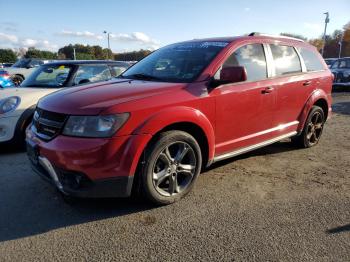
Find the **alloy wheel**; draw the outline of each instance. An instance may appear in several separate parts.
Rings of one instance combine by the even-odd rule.
[[[155,163],[153,167],[153,172],[152,181],[154,187],[158,193],[164,196],[172,196],[180,193],[186,189],[191,183],[195,174],[196,170],[196,165],[197,161],[195,153],[192,147],[187,143],[182,141],[178,141],[166,146],[159,154]]]

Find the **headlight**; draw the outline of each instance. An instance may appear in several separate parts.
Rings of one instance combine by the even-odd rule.
[[[4,114],[15,110],[18,106],[19,105],[21,100],[20,98],[16,96],[11,96],[13,97],[10,97],[0,100],[0,114]]]
[[[70,116],[63,130],[63,134],[68,136],[91,137],[111,137],[117,130],[121,128],[124,123],[126,122],[129,117],[129,113],[123,113],[123,114],[100,116]]]

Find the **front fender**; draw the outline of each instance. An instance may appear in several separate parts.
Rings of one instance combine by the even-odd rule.
[[[212,125],[206,116],[200,111],[189,107],[180,106],[169,108],[159,111],[148,118],[132,133],[135,134],[150,134],[153,136],[161,130],[170,125],[178,123],[189,123],[194,124],[201,128],[206,136],[209,151],[208,154],[209,160],[213,159],[214,155],[215,141],[214,129]]]
[[[300,115],[299,116],[299,123],[298,130],[299,134],[303,130],[305,122],[312,107],[318,100],[323,99],[327,102],[327,107],[329,112],[331,111],[329,97],[324,90],[320,89],[317,89],[313,91],[306,102],[302,111]]]

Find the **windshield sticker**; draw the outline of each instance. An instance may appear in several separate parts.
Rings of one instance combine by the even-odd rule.
[[[180,44],[176,44],[173,48],[174,50],[179,51],[189,51],[196,48],[201,48],[218,47],[222,47],[222,48],[228,45],[228,42],[221,42],[219,41],[215,42],[211,42],[207,41],[209,42],[193,42]]]
[[[228,42],[204,42],[202,43],[201,43],[200,47],[205,48],[212,46],[217,47],[224,47],[228,45]]]

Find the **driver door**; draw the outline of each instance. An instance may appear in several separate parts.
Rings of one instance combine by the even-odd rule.
[[[247,80],[243,82],[226,84],[216,87],[211,94],[216,96],[216,155],[221,155],[246,147],[254,145],[268,139],[270,135],[268,130],[272,128],[273,113],[275,104],[276,95],[267,78],[267,66],[264,48],[262,44],[249,44],[239,48],[231,54],[223,64],[221,68],[236,66],[241,66],[245,67],[247,74]],[[214,78],[220,75],[220,68]]]

